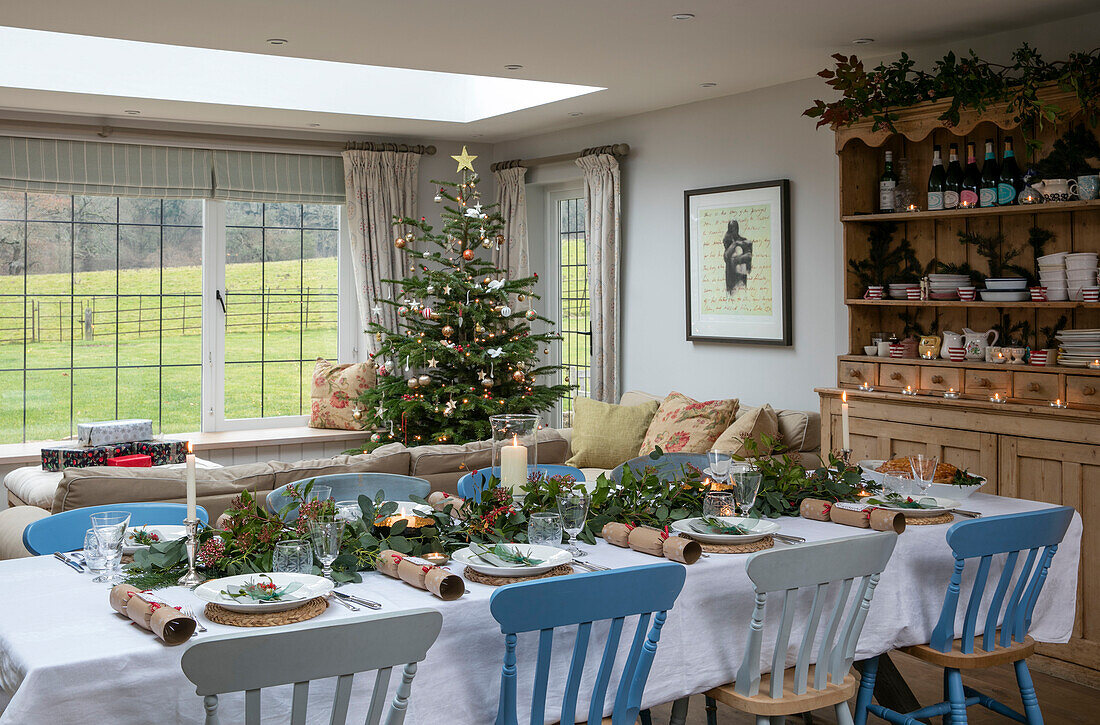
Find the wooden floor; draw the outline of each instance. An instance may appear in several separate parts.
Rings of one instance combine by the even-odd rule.
[[[1100,690],[1033,671],[1033,677],[1046,725],[1080,725],[1086,722],[1100,722]],[[932,704],[942,700],[942,670],[900,653],[892,653],[891,657],[922,705]],[[965,673],[963,682],[1021,711],[1014,672],[1010,664],[972,673]],[[978,706],[968,708],[968,721],[970,725],[1002,724],[1013,722]],[[754,717],[718,704],[718,722],[722,725],[753,725]],[[703,696],[691,697],[687,725],[706,725]],[[654,723],[668,723],[670,704],[652,709]],[[836,723],[832,711],[814,711],[814,723]],[[869,725],[882,725],[884,721],[871,716],[868,721]],[[788,718],[788,724],[802,723],[800,718]],[[940,723],[937,717],[932,723]]]

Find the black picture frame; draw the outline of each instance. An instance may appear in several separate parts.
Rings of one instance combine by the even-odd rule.
[[[793,345],[791,265],[790,212],[790,179],[772,180],[686,190],[684,196],[685,289],[686,339],[691,342],[786,346]],[[709,198],[710,203],[728,202],[736,205],[741,198],[748,203],[763,196],[772,197],[779,210],[778,225],[772,224],[773,231],[778,227],[779,274],[772,273],[771,303],[779,303],[782,308],[776,320],[772,320],[772,335],[760,336],[728,333],[739,325],[735,320],[717,326],[707,323],[698,309],[692,312],[702,293],[701,268],[697,266],[702,254],[702,240],[698,225],[692,214],[693,205],[704,203]],[[777,280],[782,289],[776,290],[773,283]],[[773,267],[776,258],[773,244]]]

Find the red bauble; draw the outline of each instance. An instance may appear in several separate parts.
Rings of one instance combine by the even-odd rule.
[[[473,249],[467,249],[463,251],[463,258],[467,261],[473,260],[475,255]]]

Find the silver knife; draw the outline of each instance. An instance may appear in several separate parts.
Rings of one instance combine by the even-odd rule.
[[[954,509],[953,513],[972,518],[979,518],[983,515],[979,512],[958,509]]]
[[[84,570],[82,566],[74,561],[66,557],[60,552],[54,552],[53,556],[58,560],[80,573],[84,573]]]
[[[337,590],[333,590],[333,594],[339,598],[345,600],[376,610],[383,608],[380,603],[365,599],[342,592]]]
[[[782,534],[774,533],[770,535],[777,540],[792,544],[803,543],[807,542],[805,538]]]

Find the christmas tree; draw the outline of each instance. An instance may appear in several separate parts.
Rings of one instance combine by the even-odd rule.
[[[459,443],[490,438],[489,415],[505,413],[535,413],[547,410],[568,391],[568,385],[539,385],[538,377],[559,371],[562,367],[540,363],[539,351],[547,357],[550,343],[561,338],[553,333],[534,333],[530,324],[537,320],[553,323],[530,308],[523,312],[515,308],[534,297],[531,290],[538,276],[507,280],[506,272],[476,255],[475,249],[508,243],[502,233],[503,219],[491,205],[481,204],[471,157],[464,148],[458,160],[461,182],[431,182],[441,187],[435,201],[445,203],[440,234],[423,219],[402,218],[395,221],[417,231],[395,239],[395,246],[410,257],[408,278],[388,281],[395,286],[396,298],[376,301],[396,307],[398,330],[371,321],[368,330],[379,343],[371,357],[378,374],[378,384],[360,397],[362,420],[377,431],[370,437],[373,444],[395,440],[411,445],[434,443]]]

